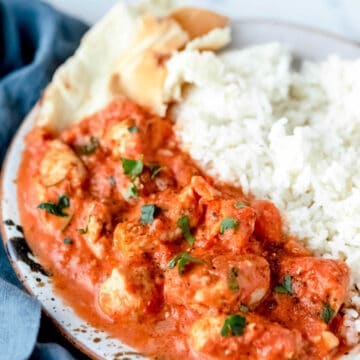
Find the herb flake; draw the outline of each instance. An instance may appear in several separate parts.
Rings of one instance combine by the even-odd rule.
[[[131,159],[121,158],[124,174],[128,176],[133,180],[139,175],[142,173],[144,165],[142,160],[137,160]]]
[[[244,202],[240,201],[237,201],[235,207],[238,209],[242,209],[247,207],[247,206]]]
[[[237,291],[240,289],[238,281],[239,269],[236,267],[232,267],[230,270],[230,271],[227,278],[228,288],[233,291]]]
[[[132,127],[128,127],[128,132],[134,134],[138,133],[139,132],[139,128],[136,126],[130,126]]]
[[[219,233],[222,235],[225,231],[231,229],[235,229],[239,226],[239,222],[235,219],[231,217],[229,217],[224,219],[223,219],[220,225],[220,229]]]
[[[125,197],[128,199],[133,198],[138,198],[138,190],[134,183],[131,183],[125,193]]]
[[[152,166],[150,170],[151,170],[151,178],[152,180],[156,178],[155,177],[159,174],[162,169],[160,165],[155,165],[153,166]]]
[[[152,224],[152,223],[158,214],[160,210],[160,209],[157,205],[151,204],[147,204],[149,205],[143,205],[141,208],[141,215],[139,221],[142,224]]]
[[[274,291],[277,293],[282,294],[293,294],[292,277],[289,275],[285,275],[283,282],[281,285],[275,287]]]
[[[335,312],[328,303],[325,303],[323,306],[321,314],[321,318],[325,321],[324,322],[328,324],[334,316]]]
[[[63,242],[65,245],[69,245],[73,244],[73,242],[69,237],[65,237],[63,241]]]
[[[173,269],[177,264],[178,268],[178,274],[181,275],[184,271],[185,266],[189,263],[194,263],[203,264],[204,262],[203,260],[193,257],[190,254],[186,253],[181,253],[172,258],[168,263],[168,267],[169,269]]]
[[[181,229],[185,239],[191,246],[194,245],[195,239],[191,232],[190,225],[190,220],[188,215],[184,215],[177,220],[177,226]]]
[[[244,333],[244,329],[246,325],[246,318],[242,316],[235,314],[237,315],[230,315],[226,318],[223,326],[221,330],[221,336],[225,337],[230,336],[234,336],[243,335]]]
[[[38,209],[40,209],[44,210],[50,214],[53,215],[60,217],[66,217],[70,215],[62,211],[65,209],[70,207],[70,201],[69,197],[65,194],[58,196],[58,202],[56,203],[50,201],[48,202],[42,203],[37,206]]]
[[[247,313],[249,309],[248,308],[246,305],[241,304],[239,307],[240,311],[244,313]]]

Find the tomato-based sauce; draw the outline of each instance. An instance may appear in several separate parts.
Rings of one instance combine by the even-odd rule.
[[[179,148],[171,120],[150,115],[130,101],[117,102],[57,135],[44,128],[35,128],[28,136],[18,179],[18,198],[27,241],[46,269],[52,274],[56,291],[86,320],[149,356],[164,359],[324,359],[336,356],[344,345],[341,308],[348,295],[349,285],[349,268],[341,261],[315,258],[295,239],[283,233],[281,215],[271,202],[245,196],[239,188],[218,182],[201,171],[187,154]]]

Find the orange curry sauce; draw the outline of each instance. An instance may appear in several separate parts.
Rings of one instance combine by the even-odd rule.
[[[18,180],[18,196],[26,238],[43,265],[50,271],[57,291],[83,318],[149,356],[162,359],[327,359],[337,355],[344,341],[341,336],[343,319],[339,311],[347,296],[349,285],[349,268],[341,261],[315,258],[297,241],[283,233],[279,212],[272,203],[245,196],[239,188],[220,183],[201,172],[188,155],[180,150],[170,120],[150,115],[131,102],[125,101],[114,104],[57,135],[37,127],[28,136]]]

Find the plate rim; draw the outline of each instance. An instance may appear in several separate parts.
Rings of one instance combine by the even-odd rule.
[[[0,233],[4,250],[11,265],[17,277],[26,293],[36,299],[41,305],[42,312],[50,319],[58,331],[77,349],[92,359],[99,360],[105,360],[104,357],[96,353],[80,340],[77,339],[75,334],[66,328],[48,312],[41,300],[36,296],[31,287],[27,282],[25,276],[22,272],[15,259],[13,259],[7,249],[7,243],[9,239],[6,234],[3,216],[4,194],[5,172],[8,166],[11,154],[15,147],[15,141],[19,136],[19,134],[30,120],[35,118],[41,104],[42,93],[39,99],[24,118],[14,134],[6,151],[0,174]],[[310,26],[281,20],[269,19],[258,17],[245,17],[243,18],[235,18],[230,21],[230,27],[234,24],[253,24],[285,27],[299,30],[308,33],[315,33],[324,37],[329,38],[354,47],[360,50],[360,41],[358,42],[333,32]],[[77,315],[83,322],[87,321]],[[118,341],[122,343],[120,339],[114,339]],[[139,351],[138,355],[143,356]],[[70,307],[68,304],[64,306]]]

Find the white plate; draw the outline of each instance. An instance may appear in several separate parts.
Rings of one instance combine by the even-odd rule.
[[[9,257],[18,276],[27,290],[41,302],[44,310],[55,322],[66,337],[75,345],[94,359],[145,359],[138,352],[116,339],[108,338],[107,334],[92,327],[85,321],[78,317],[70,307],[65,305],[59,297],[53,291],[51,279],[43,270],[27,245],[19,226],[21,225],[17,201],[16,178],[24,145],[24,136],[32,129],[36,108],[24,121],[16,135],[9,149],[4,163],[0,190],[1,198],[1,207],[0,218],[2,218],[2,235]],[[346,58],[360,58],[360,46],[350,41],[333,35],[307,28],[280,23],[258,20],[246,20],[232,23],[233,33],[232,47],[237,48],[257,44],[275,41],[285,44],[292,50],[298,63],[302,59],[321,60],[332,54],[337,54]],[[358,355],[352,355],[353,359],[360,358],[360,352],[356,351]]]

